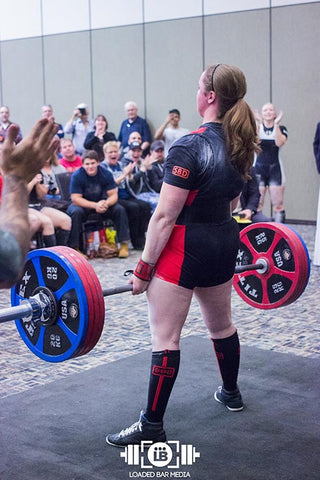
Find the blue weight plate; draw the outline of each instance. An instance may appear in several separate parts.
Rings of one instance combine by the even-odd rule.
[[[58,311],[58,320],[52,325],[43,325],[38,321],[22,319],[16,320],[16,325],[21,338],[32,352],[43,360],[50,362],[62,362],[71,358],[81,348],[86,337],[88,326],[88,303],[87,296],[80,277],[76,269],[65,256],[49,248],[36,250],[29,252],[21,280],[11,289],[11,300],[12,306],[18,305],[20,301],[33,295],[35,289],[42,286],[47,287],[52,293],[57,303]]]

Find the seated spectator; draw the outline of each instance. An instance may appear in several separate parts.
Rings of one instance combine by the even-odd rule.
[[[71,140],[66,138],[60,140],[60,150],[63,157],[58,162],[69,172],[73,172],[82,167],[82,161],[80,156],[75,154],[75,148]]]
[[[120,153],[118,145],[116,141],[110,141],[104,145],[103,149],[105,154],[105,158],[101,165],[105,166],[112,173],[115,182],[118,187],[118,203],[124,207],[128,216],[131,241],[134,249],[141,250],[144,248],[145,240],[145,234],[151,214],[151,209],[149,203],[145,202],[134,197],[128,188],[125,179],[131,177],[134,166],[133,162],[128,163],[123,169],[119,161]]]
[[[93,130],[94,124],[93,120],[89,118],[89,113],[87,105],[81,102],[75,109],[71,118],[66,124],[63,131],[67,134],[72,134],[72,141],[75,147],[75,151],[78,155],[82,155],[85,150],[84,143],[86,136],[89,131]]]
[[[52,118],[54,117],[53,113],[53,109],[51,105],[49,104],[42,106],[42,117],[48,118]],[[59,139],[63,138],[64,137],[64,133],[63,126],[60,124],[56,122],[59,126],[59,129],[56,135],[60,138]]]
[[[121,160],[122,165],[125,166],[129,163],[133,162],[134,166],[130,178],[126,178],[127,187],[131,194],[137,198],[145,201],[149,203],[151,207],[151,214],[154,211],[159,200],[159,194],[154,191],[150,185],[146,172],[152,168],[150,157],[149,154],[146,158],[142,158],[142,150],[140,142],[132,142],[129,147],[130,148],[127,156],[123,157]]]
[[[67,214],[54,208],[45,206],[45,201],[48,190],[48,185],[44,184],[42,173],[38,173],[31,181],[28,185],[29,195],[29,208],[33,209],[33,215],[40,220],[42,229],[43,239],[45,246],[49,247],[57,245],[67,245],[68,240],[71,228],[71,219]]]
[[[128,146],[133,142],[140,142],[138,143],[142,144],[142,138],[140,133],[136,131],[134,131],[129,135],[128,144],[126,147],[121,149],[120,158],[120,159],[124,156],[128,156],[130,147]],[[118,145],[120,149],[120,142],[118,142]]]
[[[251,167],[250,174],[251,178],[245,182],[239,201],[239,205],[233,213],[234,213],[244,219],[253,222],[251,223],[264,222],[272,222],[271,218],[267,217],[260,211],[258,211],[260,196],[258,181],[256,176],[254,167]]]
[[[94,151],[86,151],[82,158],[83,166],[72,174],[70,187],[70,191],[72,203],[66,212],[72,217],[72,227],[69,239],[69,246],[78,250],[80,247],[80,237],[82,229],[82,225],[91,213],[97,213],[101,216],[101,220],[110,219],[113,221],[117,234],[117,240],[120,244],[119,258],[127,258],[129,254],[128,247],[129,237],[130,239],[128,220],[126,212],[123,206],[118,203],[118,197],[117,186],[111,173],[103,166],[99,165],[98,154]]]
[[[13,123],[9,119],[10,114],[9,109],[7,106],[1,106],[0,109],[0,143],[3,143],[7,135],[8,127]],[[17,136],[15,140],[16,145],[18,143],[22,140],[22,134],[20,128],[19,128]],[[15,122],[14,123],[17,125]]]
[[[57,174],[66,172],[66,169],[60,164],[56,154],[54,153],[46,162],[44,166],[42,167],[41,171],[43,179],[43,183],[48,187],[48,190],[46,196],[47,199],[60,199],[61,197],[55,176]]]
[[[150,187],[156,192],[159,193],[162,185],[164,173],[163,169],[164,159],[164,142],[161,140],[156,140],[151,144],[150,151],[150,156],[151,170],[147,168],[147,175]]]
[[[149,148],[151,141],[151,134],[150,129],[146,120],[138,116],[138,108],[136,103],[132,101],[127,101],[124,107],[128,118],[124,120],[121,125],[119,134],[118,139],[121,145],[122,149],[126,148],[129,144],[129,134],[135,131],[141,133],[142,143],[141,147],[143,152],[147,152]]]
[[[84,142],[84,146],[86,150],[94,150],[97,152],[100,163],[104,158],[103,145],[109,141],[116,140],[115,134],[107,131],[108,127],[108,121],[104,115],[100,114],[96,116],[94,126],[94,130],[88,133],[86,137]]]
[[[159,127],[154,136],[155,140],[164,140],[164,154],[166,158],[168,151],[171,146],[176,140],[189,132],[189,130],[185,128],[179,126],[180,118],[180,113],[178,109],[173,109],[169,111],[169,114],[164,123]]]

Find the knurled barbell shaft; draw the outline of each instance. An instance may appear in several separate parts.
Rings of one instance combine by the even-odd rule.
[[[30,297],[22,301],[20,305],[16,306],[8,307],[0,310],[0,323],[2,323],[27,317],[31,317],[34,319],[39,319],[41,315],[41,307],[38,300],[34,297]],[[126,292],[132,291],[134,285],[130,284],[124,284],[124,285],[108,288],[102,290],[104,296],[109,296]],[[252,264],[237,266],[235,268],[235,273],[239,273],[251,270],[257,270],[265,268],[262,264],[256,263],[258,264]]]
[[[17,319],[29,316],[33,314],[33,309],[31,303],[28,298],[28,300],[23,301],[20,305],[12,307],[8,307],[0,310],[0,323],[3,323],[8,321]]]
[[[109,288],[103,289],[103,296],[108,296],[117,294],[129,291],[132,291],[133,287],[133,285],[131,284],[125,284],[125,285]]]

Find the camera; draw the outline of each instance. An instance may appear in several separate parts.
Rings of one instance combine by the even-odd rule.
[[[81,114],[81,115],[85,115],[86,113],[86,109],[84,108],[79,108],[79,110]]]

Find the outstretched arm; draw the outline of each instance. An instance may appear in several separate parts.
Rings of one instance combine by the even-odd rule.
[[[2,200],[0,214],[0,288],[8,288],[14,285],[24,264],[26,254],[30,244],[30,231],[28,219],[28,194],[27,185],[43,166],[48,157],[52,155],[59,145],[59,139],[55,135],[58,130],[58,125],[54,121],[44,118],[37,122],[30,134],[16,146],[15,141],[18,131],[17,125],[10,125],[7,137],[0,150],[0,166],[3,178]]]

